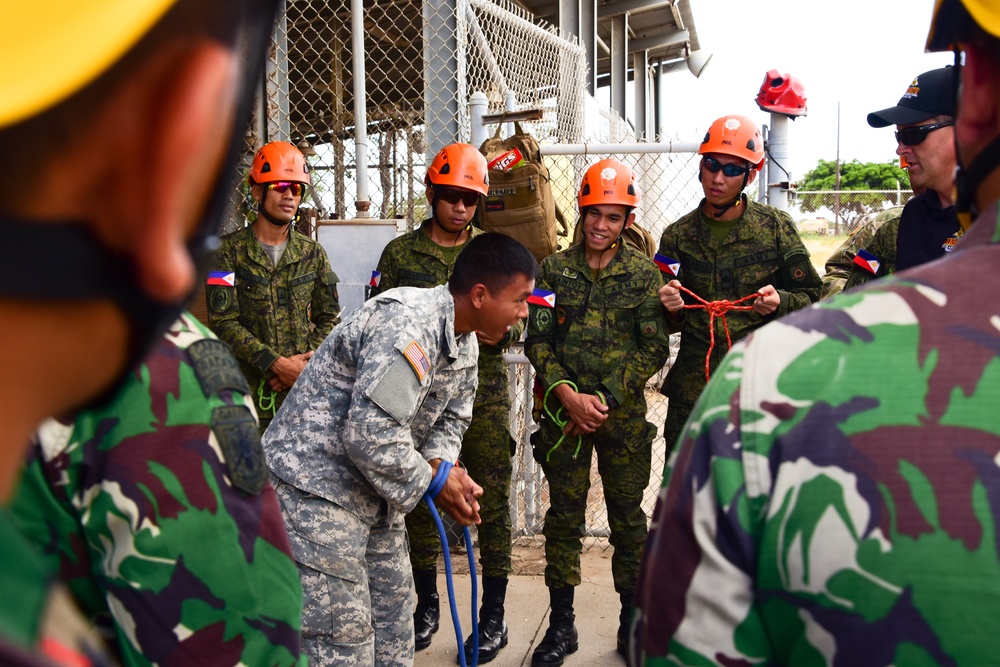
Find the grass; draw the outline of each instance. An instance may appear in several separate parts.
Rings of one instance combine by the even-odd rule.
[[[825,272],[824,265],[829,256],[841,245],[846,238],[846,235],[839,235],[835,236],[811,234],[800,234],[805,245],[810,252],[811,260],[818,273],[822,276]]]

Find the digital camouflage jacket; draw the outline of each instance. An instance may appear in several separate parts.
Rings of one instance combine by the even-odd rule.
[[[726,300],[735,301],[751,294],[769,283],[779,292],[780,304],[774,314],[764,317],[751,310],[727,312],[725,325],[720,317],[715,317],[711,366],[713,370],[726,353],[726,324],[732,341],[736,341],[764,323],[817,301],[821,290],[821,280],[810,260],[809,254],[788,214],[744,197],[746,208],[741,217],[720,242],[702,220],[701,206],[666,228],[661,237],[659,253],[680,263],[678,279],[683,286],[706,301]],[[679,352],[664,384],[664,394],[693,404],[705,383],[705,362],[712,340],[709,312],[703,308],[685,309]],[[682,292],[686,304],[700,304],[696,298]]]
[[[555,292],[555,307],[530,304],[528,330],[525,349],[544,390],[561,380],[570,380],[576,384],[579,392],[591,394],[601,387],[611,393],[620,407],[608,413],[613,418],[646,417],[644,384],[666,362],[668,355],[668,335],[664,310],[657,295],[662,279],[656,265],[645,255],[624,244],[595,280],[585,257],[585,246],[580,244],[544,259],[536,288]]]
[[[457,254],[449,261],[423,229],[434,221],[427,220],[418,228],[392,240],[385,246],[378,263],[379,283],[371,289],[371,296],[376,296],[391,288],[408,286],[425,288],[446,284],[451,275]],[[524,326],[520,324],[512,328],[506,338],[497,346],[480,344],[479,365],[479,384],[475,405],[482,405],[500,402],[509,403],[508,384],[508,367],[503,358],[503,350],[513,342],[519,340]],[[468,239],[473,238],[485,232],[472,226]]]
[[[1000,384],[1000,306],[994,296],[1000,288],[1000,218],[995,204],[977,220],[950,255],[788,316],[753,333],[733,349],[704,392],[692,414],[666,486],[661,490],[646,548],[637,601],[633,665],[985,665],[997,662],[1000,592],[1000,418],[997,388]]]
[[[210,280],[206,288],[209,323],[216,335],[231,347],[253,391],[257,391],[261,379],[270,378],[269,366],[280,356],[288,357],[315,350],[338,322],[340,309],[336,286],[339,279],[331,269],[325,250],[315,241],[291,228],[288,244],[278,264],[274,266],[256,238],[251,225],[223,237],[213,270],[214,274],[232,275],[232,286]]]

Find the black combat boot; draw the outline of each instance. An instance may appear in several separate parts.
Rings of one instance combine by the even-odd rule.
[[[417,595],[417,602],[414,614],[414,625],[415,649],[420,650],[426,648],[432,643],[432,636],[439,628],[439,618],[440,614],[439,597],[437,591],[437,572],[433,570],[414,570],[413,574],[415,587]]]
[[[620,621],[617,636],[617,652],[627,659],[628,652],[630,628],[633,609],[633,593],[620,593],[621,608],[619,620]]]
[[[478,637],[478,659],[477,664],[484,664],[493,660],[502,648],[508,644],[508,629],[504,617],[504,607],[505,597],[508,581],[507,577],[487,577],[483,576],[483,592],[482,603],[479,616]],[[473,638],[470,634],[464,645],[466,664],[470,666],[473,662]]]
[[[573,610],[574,586],[549,588],[551,610],[548,628],[541,642],[534,650],[531,663],[532,667],[539,667],[558,666],[563,664],[565,656],[575,652],[579,649],[578,633],[574,623],[575,617]]]

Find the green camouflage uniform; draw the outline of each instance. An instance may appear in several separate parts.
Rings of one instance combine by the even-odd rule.
[[[545,391],[563,379],[573,382],[580,393],[593,394],[599,389],[611,395],[618,406],[609,410],[609,417],[594,433],[566,438],[558,445],[562,430],[548,414],[541,417],[541,429],[532,436],[535,453],[549,483],[551,505],[545,516],[546,585],[555,588],[580,585],[581,539],[584,535],[592,453],[596,448],[614,550],[612,566],[616,592],[625,593],[633,591],[648,520],[641,506],[643,493],[649,481],[652,442],[656,429],[646,421],[645,383],[668,358],[668,334],[658,291],[663,282],[654,262],[625,244],[594,280],[582,244],[544,259],[536,288],[555,292],[555,308],[531,304],[525,352],[537,372],[538,381]],[[556,416],[560,401],[550,395],[547,408]]]
[[[295,564],[261,447],[248,387],[229,349],[189,314],[178,320],[106,407],[80,413],[71,424],[50,420],[41,427],[12,505],[14,520],[70,589],[86,615],[113,634],[124,665],[301,665],[299,638],[302,596]]]
[[[213,272],[235,273],[234,286],[208,285],[206,289],[209,323],[214,332],[233,349],[252,391],[258,395],[258,409],[262,434],[285,398],[287,391],[273,394],[273,407],[269,405],[272,393],[265,381],[274,375],[268,368],[280,356],[287,357],[315,350],[339,321],[340,306],[336,287],[338,280],[331,268],[325,251],[318,243],[292,229],[283,255],[276,268],[256,238],[251,225],[223,237]]]
[[[769,283],[777,290],[781,303],[773,314],[764,317],[751,310],[727,312],[725,321],[733,342],[766,322],[818,301],[822,281],[810,261],[809,254],[788,214],[744,197],[746,207],[741,216],[722,241],[718,241],[702,218],[701,206],[666,228],[661,237],[659,253],[680,262],[678,279],[685,288],[707,301],[742,299]],[[710,315],[704,308],[684,309],[679,351],[664,383],[663,391],[669,398],[664,434],[668,452],[673,447],[694,404],[706,383],[706,358],[711,347],[710,369],[716,368],[727,352],[726,329],[721,317],[715,317],[714,348],[711,343]],[[682,293],[686,304],[699,304],[696,299]]]
[[[507,339],[498,346],[479,344],[479,382],[473,409],[473,419],[462,441],[461,461],[470,475],[485,491],[479,500],[482,523],[477,526],[482,576],[506,578],[511,571],[511,526],[509,498],[515,444],[508,431],[510,407],[507,365],[503,358],[503,349],[520,338],[522,327],[513,327]],[[371,297],[390,289],[403,286],[427,288],[445,284],[452,272],[457,254],[448,259],[423,229],[434,222],[426,220],[421,227],[391,241],[382,252],[377,269],[380,274],[378,285],[372,288]],[[426,504],[420,503],[406,518],[411,564],[414,570],[436,570],[440,539]],[[484,232],[474,226],[470,231],[470,239]]]
[[[1000,221],[995,203],[975,222],[950,255],[789,316],[752,334],[734,349],[702,395],[680,445],[676,465],[660,495],[644,558],[632,664],[656,667],[663,665],[996,665],[1000,600],[1000,416],[996,404],[1000,377],[1000,307],[997,303]]]
[[[841,292],[855,268],[854,259],[860,248],[870,249],[877,230],[887,224],[891,225],[891,239],[895,237],[903,207],[899,206],[866,215],[859,220],[855,229],[842,244],[830,256],[825,264],[825,273],[822,278],[823,286],[821,298],[826,299]],[[894,243],[891,257],[894,262]],[[858,285],[866,281],[856,279]]]

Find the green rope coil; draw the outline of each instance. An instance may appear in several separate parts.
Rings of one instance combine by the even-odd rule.
[[[274,412],[277,394],[269,386],[262,377],[259,383],[257,392],[258,398],[258,407],[260,411],[260,416],[274,415]]]
[[[577,385],[573,382],[569,380],[559,380],[548,387],[545,393],[543,401],[543,405],[545,412],[548,416],[561,430],[569,423],[569,420],[561,418],[566,406],[560,405],[557,411],[553,414],[549,407],[548,403],[549,395],[555,387],[564,384],[568,385],[575,391],[579,392]],[[566,437],[567,433],[562,433],[560,439],[546,452],[546,461],[549,461],[552,453],[560,446]],[[582,446],[582,435],[577,433],[577,444],[572,458],[576,460]],[[599,392],[597,395],[604,404],[607,404],[603,396]]]

